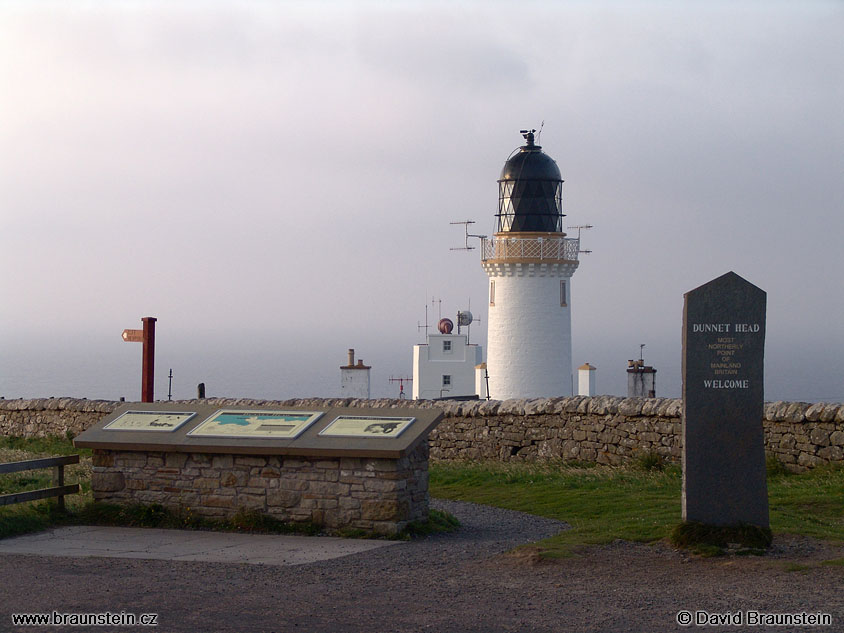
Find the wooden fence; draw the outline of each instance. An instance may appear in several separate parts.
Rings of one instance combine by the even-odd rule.
[[[80,488],[79,484],[64,485],[64,465],[79,463],[79,455],[69,455],[0,464],[0,474],[4,474],[53,467],[53,487],[30,491],[0,495],[0,506],[14,504],[46,498],[57,497],[59,510],[65,511],[64,495],[80,493]]]

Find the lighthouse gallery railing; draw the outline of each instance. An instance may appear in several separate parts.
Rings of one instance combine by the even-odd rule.
[[[577,260],[579,252],[579,238],[545,238],[539,237],[523,238],[495,236],[481,239],[481,261],[492,259],[516,259],[527,258],[536,259]]]

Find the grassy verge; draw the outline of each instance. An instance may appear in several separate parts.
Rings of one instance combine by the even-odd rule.
[[[825,540],[844,541],[844,468],[840,465],[823,466],[800,474],[784,473],[770,476],[768,481],[771,527],[774,533],[785,533],[798,534]]]
[[[666,538],[680,522],[681,473],[677,466],[664,464],[651,456],[645,456],[630,468],[613,468],[571,463],[431,463],[430,494],[442,498],[472,501],[567,521],[573,528],[542,543],[545,557],[567,556],[579,546],[608,543],[618,539],[648,543]],[[80,453],[80,464],[66,468],[66,481],[81,483],[83,494],[65,497],[69,513],[61,516],[50,502],[38,502],[0,507],[0,538],[43,529],[57,524],[78,523],[259,531],[285,533],[292,529],[244,512],[228,525],[209,525],[188,513],[170,514],[154,506],[116,509],[93,504],[90,492],[91,451],[75,449],[68,438],[27,439],[0,437],[0,463],[47,456]],[[796,534],[844,543],[844,467],[821,467],[802,474],[792,474],[771,461],[768,480],[771,527],[774,534]],[[51,486],[51,469],[0,475],[0,494]],[[409,525],[406,535],[413,536],[456,528],[453,517],[433,513],[428,523]],[[315,529],[311,526],[299,526],[299,533]]]
[[[189,507],[179,512],[173,512],[157,504],[125,506],[99,503],[89,503],[76,511],[59,520],[66,524],[118,526],[176,529],[208,530],[268,534],[288,534],[315,535],[322,531],[320,527],[310,523],[287,523],[256,511],[241,509],[229,520],[211,520],[192,514]]]
[[[429,517],[427,521],[414,521],[407,526],[403,533],[407,538],[422,537],[437,533],[445,533],[457,530],[461,523],[451,514],[439,510],[431,509],[429,512]]]
[[[541,543],[545,556],[567,556],[576,546],[607,543],[617,539],[648,542],[664,538],[671,526],[680,521],[680,471],[670,467],[664,470],[642,471],[566,465],[558,463],[525,464],[491,462],[472,464],[437,463],[431,465],[431,495],[449,499],[471,501],[548,517],[568,522],[573,528]]]
[[[535,514],[568,522],[573,528],[542,542],[544,557],[568,556],[580,546],[609,543],[616,539],[643,542],[665,539],[681,520],[681,473],[679,467],[654,464],[650,471],[643,468],[614,468],[553,463],[536,464],[520,463],[439,463],[431,464],[431,494],[438,497],[476,502]],[[781,471],[769,475],[769,498],[772,530],[774,534],[791,533],[844,543],[844,469],[826,467],[798,475]]]

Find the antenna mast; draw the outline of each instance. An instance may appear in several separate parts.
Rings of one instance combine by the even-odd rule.
[[[453,251],[464,250],[473,250],[477,247],[469,245],[469,238],[475,238],[484,239],[488,236],[484,235],[470,234],[468,232],[468,226],[471,224],[475,224],[476,222],[472,220],[467,220],[465,221],[460,221],[450,222],[451,225],[464,225],[465,235],[465,240],[464,247],[453,247],[449,249]]]
[[[423,327],[417,320],[417,331],[424,329],[425,333],[425,338],[427,342],[428,331],[429,327],[428,314],[428,304],[426,298],[425,309],[425,323]],[[436,297],[432,296],[431,301],[431,309],[433,310],[438,303],[438,318],[442,318],[441,309],[442,311],[442,299],[436,299]]]
[[[577,236],[579,246],[579,244],[581,237],[581,231],[591,229],[595,227],[590,224],[583,224],[585,225],[567,226],[567,229],[577,229],[578,233]],[[579,248],[578,253],[589,254],[593,251],[589,250],[580,250]]]
[[[412,382],[413,379],[409,377],[401,377],[395,378],[391,376],[389,379],[389,382],[399,382],[399,399],[406,399],[407,396],[404,390],[404,382]]]
[[[417,331],[424,329],[425,333],[425,340],[427,341],[428,330],[429,326],[428,321],[428,306],[426,300],[425,307],[425,325],[423,326],[417,321]]]

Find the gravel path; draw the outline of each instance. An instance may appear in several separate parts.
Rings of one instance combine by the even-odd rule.
[[[264,632],[426,631],[447,632],[549,631],[680,631],[675,621],[678,610],[798,612],[802,611],[831,613],[834,625],[811,630],[844,631],[844,566],[819,565],[820,560],[844,556],[843,550],[806,539],[779,539],[774,556],[695,559],[661,545],[618,543],[585,551],[579,556],[552,563],[539,563],[529,555],[504,554],[513,547],[550,536],[567,527],[564,523],[518,513],[465,503],[436,500],[433,505],[457,516],[464,526],[458,531],[329,561],[290,567],[115,559],[53,558],[49,557],[0,555],[0,631],[11,630],[9,614],[17,612],[126,612],[159,614],[159,631]],[[721,628],[716,630],[784,631],[782,627]],[[97,631],[135,631],[144,628],[96,628]],[[75,630],[26,628],[18,630]]]

